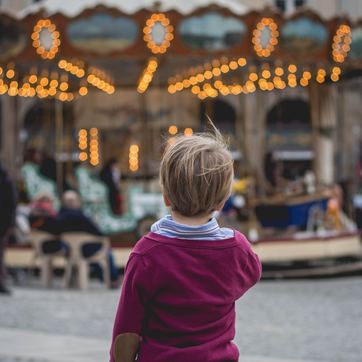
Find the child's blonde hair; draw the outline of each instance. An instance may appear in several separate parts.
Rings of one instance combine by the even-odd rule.
[[[191,136],[179,136],[175,138],[175,143],[169,146],[166,150],[161,162],[160,173],[160,179],[163,190],[171,205],[172,210],[179,212],[182,216],[193,216],[210,214],[226,200],[230,194],[233,175],[233,161],[227,145],[219,131],[211,124],[214,130],[214,134],[204,133]]]

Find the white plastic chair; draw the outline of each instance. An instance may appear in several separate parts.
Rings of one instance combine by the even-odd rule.
[[[101,266],[103,274],[103,279],[108,288],[110,285],[110,279],[108,253],[110,248],[109,241],[107,237],[90,234],[82,232],[68,232],[62,234],[61,238],[67,243],[70,249],[70,255],[65,269],[64,282],[66,287],[70,287],[73,267],[77,270],[79,288],[83,290],[88,289],[89,275],[89,267],[90,263],[97,263]],[[83,257],[82,248],[84,244],[101,244],[101,248],[93,255],[89,257]]]
[[[40,266],[41,284],[45,287],[50,287],[53,277],[53,262],[55,258],[61,257],[65,257],[65,251],[66,250],[62,249],[53,253],[44,253],[42,247],[45,241],[58,240],[59,238],[47,232],[38,230],[32,230],[29,235],[28,239],[31,243],[33,247],[34,252],[33,257],[33,265],[36,266],[36,261],[39,260]]]

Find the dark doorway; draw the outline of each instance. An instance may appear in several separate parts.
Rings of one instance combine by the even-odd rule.
[[[200,112],[201,126],[204,127],[207,125],[207,115],[209,116],[217,128],[222,132],[230,135],[234,135],[235,131],[236,113],[233,107],[228,103],[222,100],[218,99],[212,99],[200,103]]]
[[[284,99],[271,108],[267,115],[267,124],[268,128],[293,129],[311,129],[310,112],[310,108],[309,103],[301,99]]]
[[[36,148],[50,154],[55,154],[56,148],[56,117],[55,104],[56,100],[42,100],[36,102],[27,112],[25,116],[23,125],[24,141],[24,148]],[[72,105],[63,102],[63,140],[66,145],[73,140],[73,124],[74,122]],[[63,147],[63,149],[67,149],[69,147]],[[76,145],[75,140],[72,144]]]
[[[313,147],[312,128],[310,114],[310,104],[302,99],[283,99],[271,108],[267,114],[266,125],[266,142],[268,154],[272,154],[274,159],[282,162],[283,175],[285,178],[293,180],[303,176],[306,171],[312,169],[313,153]]]
[[[65,180],[67,171],[73,170],[73,154],[77,149],[77,135],[74,126],[73,105],[69,103],[57,103],[57,100],[52,99],[50,100],[37,100],[27,112],[24,119],[22,130],[22,134],[24,157],[27,161],[32,160],[31,154],[37,154],[37,162],[40,167],[40,172],[46,177],[53,180],[54,182],[58,182],[58,176],[63,180],[63,190],[69,188]],[[56,106],[61,105],[63,110],[61,140],[57,139],[56,114]],[[57,142],[62,142],[62,152],[57,154]]]

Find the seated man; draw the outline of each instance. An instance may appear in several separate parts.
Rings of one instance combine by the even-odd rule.
[[[62,197],[62,206],[56,218],[57,231],[58,235],[67,232],[83,232],[95,235],[103,235],[99,229],[89,217],[85,215],[81,208],[81,202],[78,194],[74,191],[65,191]],[[113,286],[117,287],[118,274],[118,270],[114,263],[114,260],[111,251],[109,251],[109,260],[111,281]],[[101,248],[101,244],[88,243],[83,245],[82,250],[83,256],[87,258],[93,255]],[[97,268],[97,274],[102,275],[101,270],[98,264],[93,265]]]
[[[32,229],[42,230],[46,232],[53,233],[56,227],[55,223],[57,212],[54,206],[54,202],[53,198],[51,194],[44,192],[46,193],[41,193],[32,201],[30,205],[29,222]]]

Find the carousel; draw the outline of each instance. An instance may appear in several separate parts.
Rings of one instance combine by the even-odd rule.
[[[3,126],[12,135],[2,140],[9,166],[21,170],[29,200],[45,188],[56,196],[62,192],[64,174],[75,174],[80,193],[87,212],[110,234],[134,230],[138,221],[147,216],[158,216],[164,212],[156,180],[159,160],[164,148],[180,131],[187,136],[204,128],[208,115],[229,138],[236,165],[236,177],[231,215],[237,215],[237,227],[248,235],[263,262],[288,263],[361,256],[361,245],[357,228],[344,211],[338,191],[334,185],[335,166],[333,156],[337,151],[332,133],[336,134],[338,85],[360,75],[362,66],[362,21],[353,22],[343,17],[325,20],[305,7],[287,19],[273,7],[259,11],[249,11],[237,1],[218,1],[216,5],[207,1],[166,1],[153,3],[149,1],[78,1],[69,6],[66,1],[52,0],[29,6],[17,18],[0,13],[0,92],[2,104]],[[130,185],[129,210],[124,216],[113,216],[107,205],[104,187],[92,176],[106,159],[118,156],[126,183]],[[55,183],[40,176],[35,166],[25,163],[21,156],[27,147],[39,147],[54,155],[57,167],[57,178]],[[118,256],[119,265],[123,266],[131,246],[114,240],[112,245]],[[150,211],[132,211],[133,204],[149,206]],[[289,112],[296,123],[283,124],[283,117]],[[289,103],[286,107],[272,108],[276,101]],[[8,258],[16,265],[16,250]],[[230,215],[227,210],[222,220],[227,223]]]

